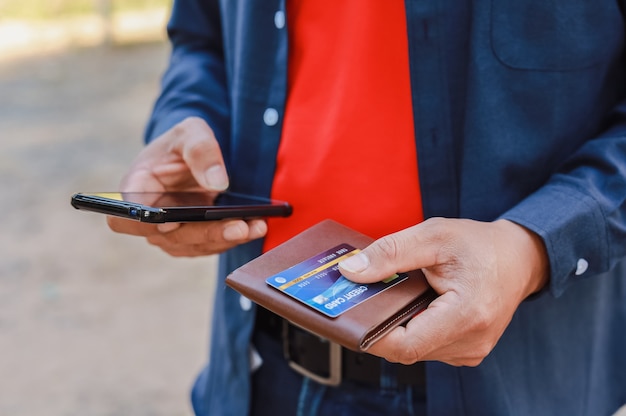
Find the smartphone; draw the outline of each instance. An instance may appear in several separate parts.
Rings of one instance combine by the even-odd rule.
[[[209,221],[230,218],[236,218],[247,219],[261,217],[286,217],[292,214],[292,208],[287,202],[268,199],[263,197],[227,192],[212,192],[127,192],[77,193],[72,196],[71,203],[76,209],[91,211],[149,223]]]

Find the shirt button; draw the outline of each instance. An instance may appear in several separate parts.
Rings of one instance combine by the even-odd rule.
[[[281,29],[284,28],[285,24],[285,13],[282,11],[277,11],[274,16],[274,22],[277,29]]]
[[[578,259],[575,274],[577,276],[579,276],[586,272],[588,268],[588,261],[583,258],[579,258],[581,259]]]
[[[249,311],[250,310],[252,306],[252,302],[251,300],[244,296],[240,296],[239,303],[240,303],[240,307],[245,311]]]
[[[268,126],[273,126],[277,124],[279,116],[277,110],[273,108],[267,108],[264,113],[263,118],[264,123]]]

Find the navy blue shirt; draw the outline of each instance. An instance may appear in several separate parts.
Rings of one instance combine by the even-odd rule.
[[[405,0],[406,8],[415,131],[424,216],[459,217],[487,221],[505,217],[541,235],[547,249],[550,265],[550,288],[522,304],[493,352],[476,368],[458,368],[435,362],[427,364],[429,415],[479,414],[510,415],[546,414],[591,415],[609,414],[626,402],[626,269],[623,259],[626,254],[626,80],[624,2],[613,0],[428,0]],[[207,120],[221,145],[234,191],[270,195],[285,103],[288,50],[283,0],[183,0],[175,2],[168,30],[173,47],[170,65],[163,79],[163,89],[145,134],[149,141],[190,115]],[[199,415],[241,415],[247,413],[249,390],[249,343],[255,309],[240,308],[240,296],[222,283],[225,274],[261,253],[261,242],[255,241],[222,254],[213,316],[210,367],[199,379],[194,390],[194,406]]]

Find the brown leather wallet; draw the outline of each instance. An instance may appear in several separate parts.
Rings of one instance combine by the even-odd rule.
[[[313,309],[266,283],[266,279],[318,254],[343,243],[362,249],[371,243],[373,239],[332,220],[325,220],[315,225],[237,269],[226,278],[226,284],[258,304],[299,326],[323,338],[330,340],[354,351],[366,351],[371,345],[393,329],[402,324],[426,308],[437,295],[427,282],[422,272],[418,270],[408,272],[408,278],[383,291],[346,311],[337,317],[331,318]]]

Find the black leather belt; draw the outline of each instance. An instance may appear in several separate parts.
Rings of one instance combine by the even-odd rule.
[[[284,355],[290,366],[299,373],[325,385],[338,385],[344,380],[360,383],[379,384],[381,376],[381,365],[384,359],[365,353],[358,353],[321,338],[291,324],[279,316],[261,307],[257,307],[256,328],[281,342],[283,346]],[[391,365],[391,371],[395,372],[396,381],[400,385],[410,385],[420,390],[425,391],[425,366],[422,361],[409,366],[398,364]]]

